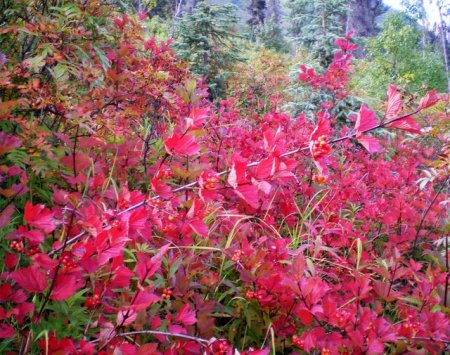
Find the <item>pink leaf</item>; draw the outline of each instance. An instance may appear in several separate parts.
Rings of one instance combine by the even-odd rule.
[[[323,115],[319,116],[318,121],[312,133],[311,132],[310,140],[313,141],[319,140],[317,139],[322,136],[327,136],[329,135],[331,130],[330,121],[327,115]]]
[[[7,338],[13,337],[15,334],[15,329],[12,327],[6,324],[0,323],[0,338],[4,339]]]
[[[7,152],[17,148],[21,146],[22,141],[16,137],[12,136],[13,135],[8,135],[3,132],[0,132],[0,154],[3,154]]]
[[[147,18],[147,14],[146,11],[142,10],[138,12],[138,17],[140,21],[141,19],[141,21],[146,19]]]
[[[15,281],[18,285],[26,290],[26,291],[31,292],[41,293],[45,290],[47,281],[44,273],[38,269],[39,268],[35,266],[31,266],[26,268],[18,270],[14,272],[10,275],[10,278]]]
[[[200,150],[200,149],[196,143],[195,137],[189,134],[182,135],[176,132],[174,132],[171,137],[170,137],[165,140],[165,145],[167,153],[171,155],[175,153],[182,154],[190,156],[197,154]]]
[[[13,215],[14,211],[14,206],[13,204],[9,204],[0,214],[0,228],[2,228],[10,223],[12,215]]]
[[[50,258],[47,254],[41,253],[39,253],[32,256],[33,263],[37,264],[37,265],[46,270],[50,270],[58,265],[58,261]]]
[[[169,244],[164,245],[166,246],[161,247],[160,251],[150,259],[145,259],[139,260],[136,266],[136,274],[139,278],[139,280],[142,284],[147,278],[149,278],[154,275],[156,271],[160,268],[162,262],[162,258],[168,250]]]
[[[227,183],[235,189],[237,188],[239,184],[245,182],[246,180],[245,176],[245,172],[247,167],[247,161],[241,157],[237,154],[234,154],[232,158],[232,167],[228,176]]]
[[[77,174],[88,168],[91,164],[91,160],[88,155],[80,153],[76,153],[75,156],[71,155],[65,156],[61,159],[61,163],[67,167],[71,170],[73,170],[75,164],[75,169]]]
[[[357,138],[358,142],[364,146],[369,153],[376,153],[382,151],[382,148],[377,138],[367,135],[358,135]]]
[[[357,49],[357,45],[350,42],[349,37],[345,38],[340,38],[336,39],[335,43],[341,50],[345,52]]]
[[[256,210],[259,206],[258,190],[256,186],[249,184],[244,184],[246,185],[241,185],[237,187],[234,191],[236,194],[248,204]]]
[[[208,118],[209,114],[209,109],[207,108],[199,108],[196,107],[192,108],[190,116],[185,119],[186,121],[186,126],[188,130],[193,130],[202,128],[203,126],[204,121]]]
[[[47,209],[42,205],[37,205],[33,206],[28,200],[25,206],[24,216],[26,223],[34,227],[40,228],[46,233],[52,232],[55,228],[55,224],[53,218],[53,213],[48,209]]]
[[[29,231],[23,231],[21,234],[29,240],[30,244],[35,245],[41,243],[45,240],[45,238],[43,234],[40,230],[31,230]]]
[[[402,103],[401,98],[402,100],[402,95],[398,92],[397,88],[393,85],[389,84],[387,94],[388,101],[385,116],[387,118],[393,118],[397,115],[401,108]]]
[[[136,311],[126,310],[122,310],[118,312],[116,320],[116,324],[119,326],[127,326],[131,324],[135,321],[137,316],[137,312]]]
[[[208,235],[208,226],[200,219],[194,219],[196,220],[192,220],[189,224],[189,227],[198,235],[202,237],[207,237]]]
[[[152,304],[159,301],[160,297],[150,292],[136,291],[140,293],[136,296],[136,297],[133,303],[133,304],[128,307],[131,310],[137,311],[145,309],[151,305]]]
[[[413,133],[420,134],[421,132],[420,126],[416,123],[412,116],[409,116],[393,122],[389,124],[389,127],[392,127],[403,130]]]
[[[375,127],[377,124],[376,116],[374,112],[367,108],[366,104],[364,103],[363,103],[360,108],[355,126],[355,127],[357,134],[363,133]]]
[[[266,158],[261,160],[258,164],[256,168],[256,178],[261,179],[266,179],[272,176],[273,176],[277,169],[277,160],[272,156],[270,156]]]
[[[269,182],[265,181],[261,181],[254,179],[252,179],[252,184],[257,187],[257,189],[267,195],[272,191],[272,186]]]
[[[433,91],[429,91],[421,100],[419,104],[419,109],[425,109],[432,106],[438,102],[440,100],[438,96],[437,95],[435,90],[431,90]]]
[[[178,313],[176,317],[176,321],[181,323],[186,326],[195,324],[197,321],[196,317],[196,313],[194,310],[190,310],[189,304],[185,304],[182,308]]]
[[[57,276],[53,290],[51,294],[50,299],[59,301],[64,300],[70,297],[75,293],[78,288],[76,281],[76,277],[74,275],[66,274],[61,274]]]

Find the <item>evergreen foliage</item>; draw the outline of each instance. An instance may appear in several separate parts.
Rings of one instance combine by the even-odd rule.
[[[232,65],[236,62],[242,60],[237,43],[238,36],[236,32],[237,19],[235,15],[235,7],[228,5],[214,5],[210,4],[206,1],[201,1],[194,9],[192,15],[183,17],[177,25],[173,47],[180,58],[188,62],[193,73],[198,76],[206,78],[212,98],[219,98],[225,91],[226,80],[231,73]]]
[[[334,41],[345,33],[343,24],[347,8],[348,0],[317,0],[313,1],[307,0],[288,0],[287,5],[290,10],[289,20],[291,25],[289,31],[294,43],[307,49],[312,57],[319,60],[320,64],[324,67],[331,62],[334,49]]]

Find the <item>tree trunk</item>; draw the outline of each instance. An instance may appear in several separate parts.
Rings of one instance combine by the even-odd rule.
[[[443,8],[444,6],[443,1],[438,1],[438,5],[440,20],[440,32],[442,52],[444,63],[444,68],[446,73],[448,86],[448,92],[450,92],[449,59],[448,47],[447,38],[449,31],[448,27],[443,17]]]
[[[382,5],[382,0],[354,0],[350,2],[346,25],[348,31],[355,31],[356,36],[369,37],[376,35],[375,21],[378,11]]]
[[[268,6],[267,17],[270,20],[277,26],[275,27],[280,27],[281,25],[281,9],[280,0],[269,0]]]

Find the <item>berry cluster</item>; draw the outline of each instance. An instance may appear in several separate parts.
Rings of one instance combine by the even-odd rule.
[[[313,181],[319,184],[325,183],[328,179],[327,177],[321,174],[314,174],[312,178]]]
[[[150,206],[158,208],[162,206],[163,204],[163,202],[159,199],[148,198],[147,200],[147,204]]]
[[[313,158],[317,159],[330,153],[331,149],[328,143],[327,142],[327,137],[324,135],[318,137],[318,139],[313,142],[311,150]]]
[[[211,346],[211,353],[214,355],[223,355],[227,353],[230,348],[228,343],[226,340],[222,339],[215,341]]]
[[[339,327],[343,327],[347,322],[350,315],[348,312],[344,311],[338,311],[336,315],[336,320]]]
[[[295,335],[294,335],[292,339],[293,345],[301,349],[305,348],[304,347],[304,342],[299,336]]]
[[[420,323],[414,322],[412,322],[413,317],[410,315],[406,321],[406,322],[402,324],[401,331],[400,331],[404,336],[409,337],[414,336],[420,329]]]
[[[62,255],[61,262],[63,266],[67,269],[71,269],[76,267],[77,265],[77,263],[70,254],[68,254],[66,253]]]
[[[35,247],[30,247],[28,251],[27,250],[26,255],[30,257],[41,252],[40,248],[37,246],[33,246]]]
[[[24,246],[22,242],[20,241],[13,241],[10,245],[10,249],[15,251],[19,253],[22,253],[24,250]]]
[[[240,250],[235,250],[232,256],[231,260],[235,262],[240,262],[242,254],[242,251]]]
[[[250,300],[253,299],[261,300],[264,296],[264,291],[261,290],[257,291],[252,291],[248,290],[246,294],[246,298]]]
[[[89,308],[93,308],[98,306],[99,304],[100,306],[100,294],[97,292],[96,291],[92,297],[88,297],[85,302],[85,306]]]
[[[200,184],[202,188],[209,189],[213,189],[217,186],[214,185],[219,181],[219,179],[216,173],[212,171],[205,171],[202,175],[200,180]]]
[[[162,296],[163,299],[168,300],[172,297],[173,293],[173,291],[171,289],[167,288],[166,287],[163,291]]]
[[[173,177],[173,173],[170,169],[163,167],[159,169],[155,177],[159,179],[166,180],[167,180]]]

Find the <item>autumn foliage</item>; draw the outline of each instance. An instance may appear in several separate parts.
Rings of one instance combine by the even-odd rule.
[[[450,345],[448,243],[448,142],[438,134],[422,134],[421,124],[444,125],[448,117],[429,108],[447,104],[449,98],[431,91],[417,102],[406,101],[394,85],[387,88],[386,112],[376,113],[363,103],[351,124],[337,127],[330,111],[335,101],[324,102],[313,123],[305,116],[291,117],[279,110],[274,99],[266,113],[258,102],[238,100],[242,92],[217,103],[209,102],[206,86],[192,78],[185,64],[175,59],[169,44],[144,38],[139,20],[122,14],[109,20],[107,9],[90,2],[73,10],[77,19],[103,16],[108,36],[67,20],[64,33],[55,25],[65,18],[48,16],[38,23],[24,23],[4,29],[6,35],[26,33],[38,42],[27,58],[0,56],[0,128],[1,257],[4,261],[0,281],[0,350],[5,353],[26,352],[56,354],[218,354],[319,353],[323,354],[438,353]],[[322,74],[303,66],[298,79],[311,86],[311,90],[328,90],[336,100],[348,95],[346,88],[354,46],[350,36],[338,40],[333,62]]]

